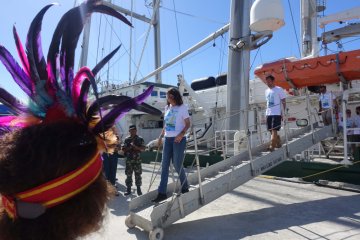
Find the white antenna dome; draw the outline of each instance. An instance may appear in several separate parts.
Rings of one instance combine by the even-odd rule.
[[[284,19],[284,10],[282,5],[281,0],[256,0],[253,4],[251,8],[250,19],[250,28],[252,31],[259,32],[270,30],[271,31],[276,31],[285,24]]]

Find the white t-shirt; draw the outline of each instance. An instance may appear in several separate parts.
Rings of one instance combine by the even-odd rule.
[[[327,92],[324,94],[321,93],[319,97],[319,101],[321,101],[321,105],[323,109],[327,109],[331,108],[333,104],[333,100],[337,99],[336,98],[336,96],[330,92]]]
[[[355,118],[353,117],[351,117],[346,119],[346,127],[349,128],[354,128],[355,125],[356,127]],[[343,121],[342,113],[339,113],[339,121],[338,125],[339,127],[343,127],[344,126]],[[355,134],[353,130],[347,130],[347,135],[350,135]]]
[[[284,90],[280,87],[276,86],[271,89],[270,88],[266,89],[265,94],[266,99],[267,103],[266,116],[273,115],[281,115],[281,108],[282,108],[281,104],[281,100],[284,99],[285,99],[286,96]]]
[[[164,121],[165,127],[165,137],[175,137],[184,129],[185,125],[185,124],[184,120],[188,118],[189,118],[188,107],[184,104],[183,104],[179,106],[174,106],[170,105],[165,107]]]
[[[355,128],[360,128],[360,115],[356,115],[353,117],[354,121]],[[358,130],[354,130],[354,134],[359,135],[360,135],[360,129]]]

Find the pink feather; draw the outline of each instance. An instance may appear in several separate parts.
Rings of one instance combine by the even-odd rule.
[[[85,80],[88,80],[88,75],[86,74],[91,73],[89,74],[93,75],[91,71],[88,67],[82,67],[77,73],[73,81],[72,88],[72,99],[74,108],[77,109],[81,88],[82,85]]]
[[[29,77],[30,75],[30,69],[28,60],[25,52],[21,41],[17,33],[15,26],[13,26],[13,32],[15,40],[17,51],[19,56],[25,72]]]

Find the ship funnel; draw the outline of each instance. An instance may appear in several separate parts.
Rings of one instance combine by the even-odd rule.
[[[253,4],[251,8],[250,19],[250,29],[255,32],[269,31],[276,31],[285,24],[284,19],[284,10],[282,5],[281,0],[256,0]]]

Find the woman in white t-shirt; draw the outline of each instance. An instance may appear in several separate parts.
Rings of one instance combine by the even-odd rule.
[[[164,127],[162,131],[162,135],[159,139],[159,145],[161,145],[162,137],[165,136],[164,141],[162,159],[162,168],[160,184],[158,188],[158,194],[156,198],[151,201],[158,202],[165,200],[167,197],[167,189],[170,161],[171,160],[179,176],[181,185],[181,193],[185,193],[189,191],[186,176],[183,167],[184,152],[186,144],[186,139],[185,134],[190,126],[190,119],[187,106],[183,102],[180,92],[175,88],[171,88],[167,93],[167,106],[165,107],[164,122]]]

